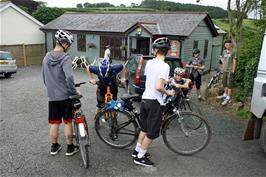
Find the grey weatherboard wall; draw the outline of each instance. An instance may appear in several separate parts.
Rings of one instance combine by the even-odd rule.
[[[85,56],[87,60],[91,63],[97,57],[102,57],[104,56],[99,56],[100,46],[100,37],[99,35],[87,34],[86,35],[86,52],[82,52],[77,50],[77,35],[78,34],[74,33],[74,42],[71,46],[69,53],[72,59],[72,60],[77,56]],[[54,32],[46,32],[47,50],[47,51],[51,51],[53,48],[53,41],[54,35],[53,37]],[[94,43],[95,45],[95,47],[93,48],[89,48],[87,44],[89,43]]]
[[[205,70],[209,70],[210,69],[210,65],[212,50],[213,38],[212,34],[209,29],[207,25],[204,21],[201,21],[197,27],[195,29],[190,35],[187,39],[186,37],[184,41],[182,44],[182,59],[186,64],[190,57],[192,57],[194,41],[198,41],[198,47],[200,50],[201,51],[200,56],[204,59],[205,63]],[[203,58],[204,52],[204,48],[205,40],[208,40],[208,48],[207,57],[205,58]]]

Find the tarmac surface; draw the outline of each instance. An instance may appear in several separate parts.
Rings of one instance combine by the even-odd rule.
[[[89,123],[89,128],[91,141],[90,156],[90,167],[86,170],[82,165],[80,154],[78,153],[71,157],[65,156],[66,147],[63,134],[63,126],[60,127],[60,135],[59,142],[63,147],[57,156],[50,156],[49,128],[47,117],[48,116],[47,99],[42,78],[41,66],[19,68],[18,72],[10,78],[0,78],[1,111],[0,124],[0,176],[23,176],[27,177],[61,176],[235,176],[266,176],[266,155],[261,148],[259,140],[247,141],[242,141],[242,136],[245,126],[243,122],[239,121],[220,111],[213,109],[204,102],[197,102],[211,126],[213,134],[209,145],[201,152],[192,156],[184,156],[178,155],[172,152],[165,146],[161,137],[155,140],[150,149],[151,158],[155,163],[155,167],[143,167],[134,164],[131,155],[134,146],[127,149],[114,149],[106,145],[98,138],[94,129],[94,122],[93,120],[96,102],[95,92],[96,87],[90,84],[85,85],[79,89],[83,95],[82,102],[82,107]],[[88,81],[85,71],[80,70],[75,70],[75,82]]]

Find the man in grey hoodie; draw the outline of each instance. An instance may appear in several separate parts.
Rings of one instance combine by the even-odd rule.
[[[73,116],[72,111],[72,105],[69,96],[79,94],[75,87],[74,82],[73,73],[71,63],[72,62],[70,56],[66,53],[69,49],[74,40],[73,41],[73,36],[69,31],[58,30],[55,35],[56,42],[56,46],[53,50],[47,53],[43,60],[43,80],[47,91],[49,110],[48,122],[50,125],[50,138],[52,145],[50,154],[55,155],[61,150],[61,146],[58,142],[59,126],[62,122],[62,118],[65,125],[64,133],[66,138],[67,148],[66,155],[70,156],[79,151],[79,147],[73,144],[72,119]]]

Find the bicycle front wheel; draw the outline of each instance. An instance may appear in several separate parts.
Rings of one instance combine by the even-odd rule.
[[[88,148],[89,144],[89,137],[88,132],[85,127],[84,124],[85,123],[81,123],[79,124],[78,125],[78,136],[79,146],[80,150],[83,163],[85,168],[88,168],[89,164],[89,152]],[[83,133],[80,133],[81,132]],[[84,135],[81,135],[82,134]]]
[[[97,134],[102,141],[108,145],[115,148],[124,148],[128,147],[134,143],[137,139],[139,131],[138,126],[135,120],[128,112],[124,111],[118,111],[110,112],[106,114],[107,109],[106,111],[100,111],[96,116],[95,125],[95,129]],[[107,118],[106,115],[110,115]]]
[[[196,153],[204,149],[209,143],[211,136],[211,129],[207,121],[203,117],[198,114],[191,112],[182,112],[182,110],[178,116],[178,114],[174,114],[166,120],[165,124],[163,127],[162,134],[164,142],[169,149],[176,153],[183,155],[191,155]]]

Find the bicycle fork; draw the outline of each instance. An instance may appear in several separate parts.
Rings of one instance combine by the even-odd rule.
[[[175,108],[173,111],[174,111],[174,112],[178,117],[178,122],[180,126],[182,131],[185,135],[187,138],[190,134],[189,131],[185,128],[184,123],[184,119],[182,115],[179,110]]]

